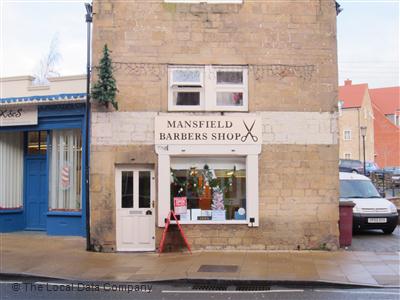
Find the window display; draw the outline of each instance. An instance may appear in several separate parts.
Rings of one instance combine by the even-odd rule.
[[[191,222],[213,221],[217,222],[246,220],[246,166],[244,157],[230,158],[225,157],[217,158],[193,157],[176,157],[171,159],[171,209],[179,212],[186,211],[186,213],[179,213],[180,221]],[[187,205],[186,210],[182,210],[182,202]],[[174,207],[179,203],[180,207]]]
[[[49,159],[50,172],[49,181],[49,188],[50,192],[49,197],[49,205],[50,210],[70,211],[81,211],[81,205],[82,157],[82,139],[80,130],[76,129],[71,129],[69,130],[53,130],[52,135]]]

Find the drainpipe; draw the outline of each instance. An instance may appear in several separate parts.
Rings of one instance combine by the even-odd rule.
[[[90,194],[89,189],[89,178],[90,172],[89,163],[90,142],[89,137],[90,129],[89,131],[90,121],[90,87],[91,67],[90,63],[91,45],[91,26],[93,13],[92,12],[92,5],[88,3],[85,3],[86,12],[87,34],[87,59],[86,98],[86,108],[85,141],[85,194],[86,228],[86,250],[88,251],[92,250],[91,242],[90,227],[90,203],[89,198]]]

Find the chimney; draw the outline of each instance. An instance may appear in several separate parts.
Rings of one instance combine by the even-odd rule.
[[[352,80],[348,79],[344,81],[345,86],[351,86],[352,84]]]

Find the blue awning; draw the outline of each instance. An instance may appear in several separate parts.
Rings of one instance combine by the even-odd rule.
[[[38,104],[43,105],[54,104],[77,103],[83,103],[86,99],[86,93],[65,93],[63,94],[34,96],[20,97],[0,98],[0,106],[11,105],[21,105]]]

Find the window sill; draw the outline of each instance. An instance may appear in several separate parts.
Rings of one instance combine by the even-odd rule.
[[[82,212],[72,211],[49,211],[48,213],[47,211],[47,216],[72,216],[70,217],[78,216],[82,216]]]
[[[206,220],[204,221],[179,221],[179,224],[186,225],[198,225],[203,224],[210,225],[214,224],[221,225],[247,225],[250,223],[246,220],[236,220],[218,221],[210,221]],[[176,224],[176,222],[175,220],[171,220],[170,224]]]
[[[0,214],[7,214],[22,213],[23,211],[23,209],[21,208],[17,208],[13,209],[0,209]]]

